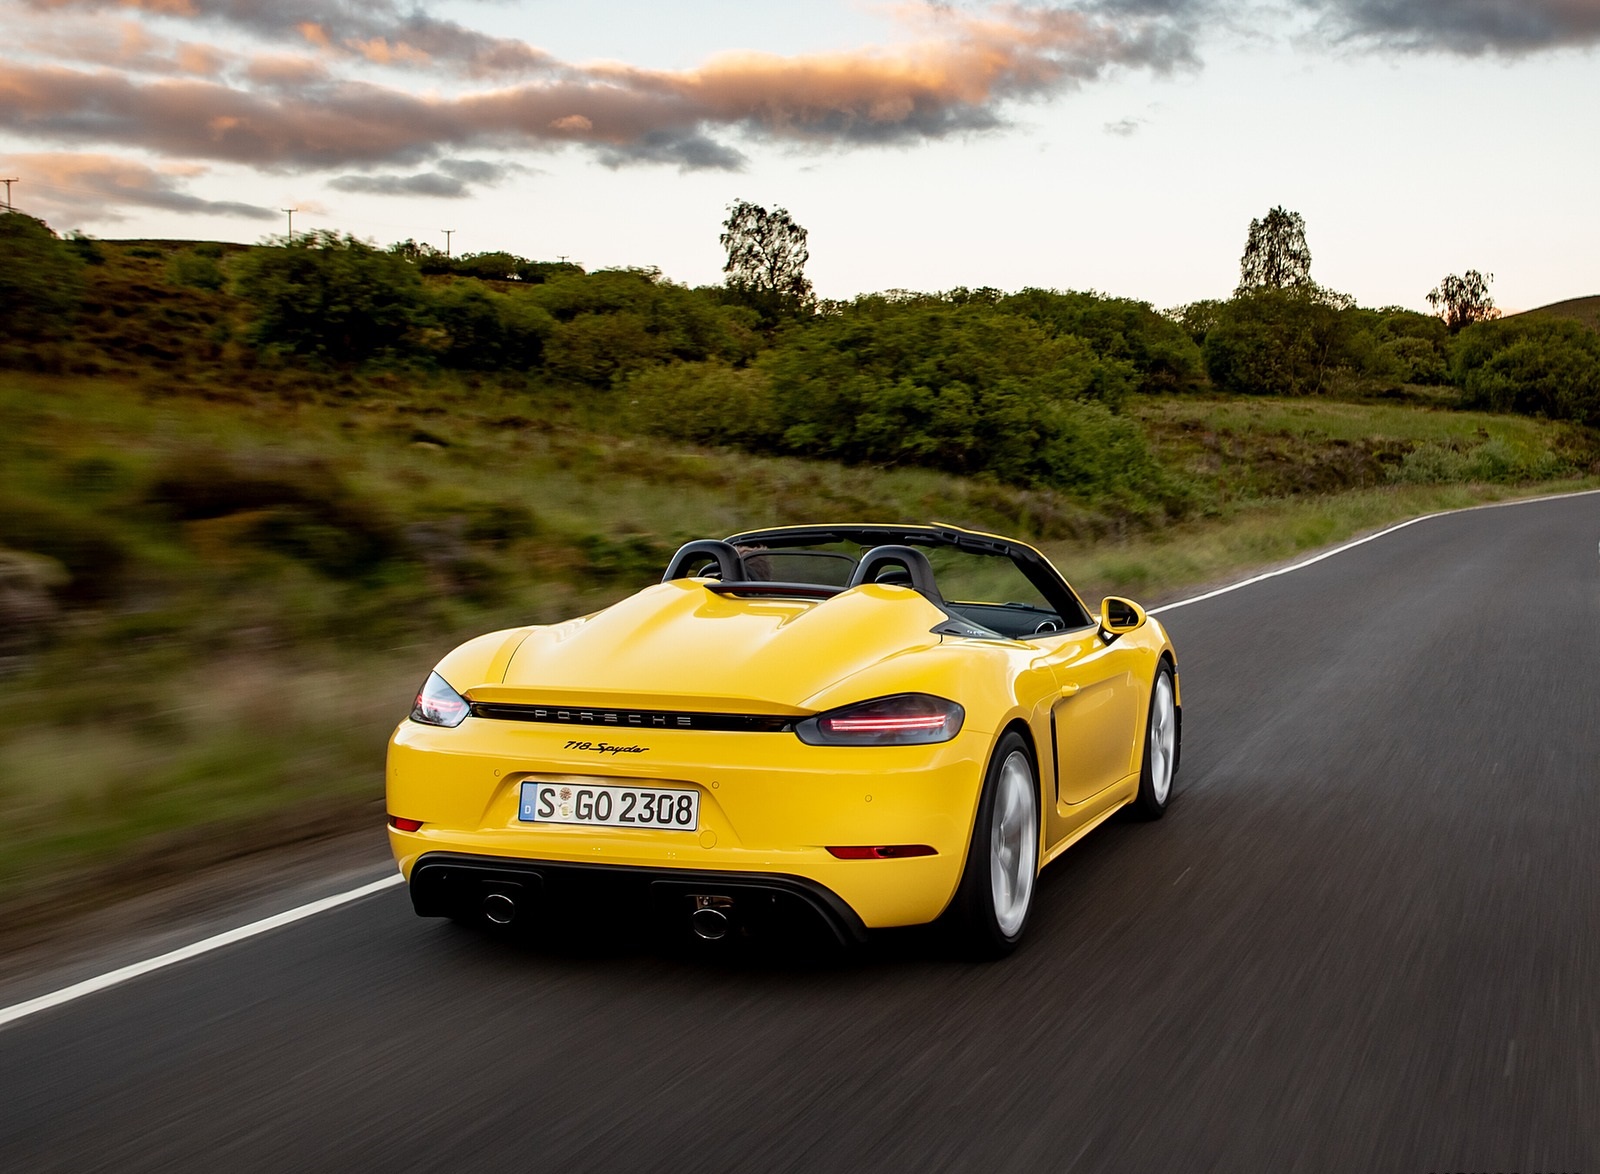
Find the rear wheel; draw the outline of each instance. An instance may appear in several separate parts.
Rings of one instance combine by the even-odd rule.
[[[1178,762],[1178,718],[1172,670],[1167,661],[1161,660],[1152,689],[1138,794],[1132,806],[1135,813],[1146,819],[1158,819],[1163,815],[1169,800]]]
[[[991,959],[1010,954],[1022,937],[1029,914],[1038,873],[1039,795],[1032,757],[1023,738],[1013,731],[1002,738],[990,761],[961,881],[951,912],[951,923],[963,951],[976,958]]]

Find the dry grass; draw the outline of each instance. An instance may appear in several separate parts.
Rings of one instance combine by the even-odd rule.
[[[1575,320],[1595,330],[1600,330],[1600,295],[1570,299],[1524,312],[1531,315]]]

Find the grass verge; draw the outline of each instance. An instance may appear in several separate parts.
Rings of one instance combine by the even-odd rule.
[[[381,818],[382,746],[429,666],[463,637],[513,624],[551,621],[602,606],[652,580],[678,542],[745,528],[803,521],[942,520],[1016,535],[1042,545],[1088,599],[1115,592],[1157,602],[1424,512],[1598,484],[1594,435],[1566,425],[1409,405],[1161,397],[1131,405],[1165,468],[1188,488],[1189,514],[1177,521],[1125,511],[1121,505],[915,469],[873,469],[668,444],[612,431],[604,394],[475,382],[469,378],[320,377],[266,391],[146,378],[0,375],[0,670],[17,705],[0,734],[0,910],[46,912],[76,895],[102,895],[228,857]]]

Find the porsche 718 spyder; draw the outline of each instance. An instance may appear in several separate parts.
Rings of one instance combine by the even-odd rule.
[[[1181,713],[1175,652],[1162,626],[1130,600],[1106,598],[1095,615],[1041,553],[1018,541],[944,525],[821,525],[769,529],[685,544],[658,583],[582,619],[491,633],[459,646],[436,665],[390,743],[386,778],[390,839],[417,913],[507,926],[637,916],[695,938],[783,935],[808,927],[846,944],[874,929],[944,921],[977,956],[1005,955],[1024,934],[1040,869],[1123,807],[1152,819],[1165,811],[1179,762]]]

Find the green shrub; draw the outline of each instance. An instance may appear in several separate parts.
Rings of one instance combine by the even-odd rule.
[[[501,281],[517,280],[519,267],[526,263],[525,259],[503,251],[468,254],[454,259],[450,267],[451,272],[464,277]]]
[[[773,449],[781,435],[774,412],[769,377],[758,368],[737,369],[716,361],[697,364],[674,364],[652,368],[633,376],[622,388],[629,417],[637,429],[692,443],[741,447],[758,451]]]
[[[524,295],[556,320],[545,347],[546,368],[558,379],[607,388],[619,376],[668,360],[701,361],[714,358],[740,364],[755,356],[761,344],[750,309],[723,304],[715,290],[691,289],[662,280],[655,270],[623,269],[563,275],[529,289]]]
[[[1502,439],[1495,438],[1471,447],[1434,443],[1420,445],[1405,456],[1402,463],[1391,471],[1394,480],[1415,484],[1440,484],[1470,482],[1510,483],[1554,478],[1571,471],[1569,464],[1549,451],[1525,455]]]
[[[1404,383],[1434,385],[1445,383],[1449,375],[1444,354],[1434,342],[1417,337],[1400,337],[1377,344],[1374,374],[1390,375]]]
[[[32,341],[65,336],[78,306],[83,286],[82,261],[73,246],[60,240],[43,221],[18,213],[0,213],[0,340]]]
[[[475,279],[449,283],[432,296],[432,319],[442,333],[440,348],[442,361],[455,368],[483,370],[528,370],[540,366],[546,341],[554,328],[554,321],[546,311],[526,298],[495,293]]]
[[[1085,340],[1099,357],[1129,362],[1139,376],[1138,391],[1153,394],[1176,393],[1200,390],[1207,382],[1200,349],[1182,325],[1155,311],[1148,303],[1090,293],[1027,289],[998,301],[1000,309],[1025,317],[1045,328],[1053,337],[1074,336]]]
[[[1509,319],[1473,324],[1457,335],[1452,354],[1452,375],[1462,390],[1465,405],[1600,425],[1600,334],[1570,320],[1517,316]]]
[[[256,248],[236,263],[236,291],[253,311],[252,334],[256,342],[280,345],[298,353],[342,361],[358,361],[412,349],[415,335],[431,324],[426,298],[418,271],[401,256],[378,250],[353,237],[325,231],[308,233],[280,246]]]
[[[1191,339],[1196,345],[1202,347],[1209,333],[1219,322],[1227,302],[1215,299],[1205,299],[1166,310],[1165,316],[1174,321]]]
[[[221,268],[213,256],[203,254],[197,249],[182,251],[174,255],[169,264],[169,275],[174,284],[213,291],[221,289],[226,282]]]
[[[1101,359],[1078,337],[1054,335],[1026,317],[1001,311],[985,299],[880,295],[858,299],[792,329],[745,374],[724,368],[651,373],[636,384],[648,426],[670,435],[855,463],[922,466],[963,474],[983,473],[1014,484],[1057,487],[1088,495],[1115,494],[1144,499],[1167,492],[1166,482],[1146,448],[1139,426],[1110,410],[1139,379],[1130,362]]]

